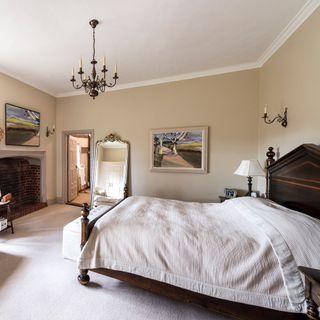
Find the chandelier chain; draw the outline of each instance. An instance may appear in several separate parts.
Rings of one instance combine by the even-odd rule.
[[[95,60],[95,28],[93,28],[93,60]]]

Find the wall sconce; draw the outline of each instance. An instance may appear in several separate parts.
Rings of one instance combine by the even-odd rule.
[[[48,126],[47,128],[46,135],[48,138],[49,136],[54,134],[55,132],[55,126],[53,124],[51,131]]]
[[[287,127],[287,109],[285,106],[284,114],[282,117],[279,113],[273,120],[267,118],[269,118],[267,114],[267,107],[265,107],[264,110],[264,116],[261,118],[263,118],[265,123],[268,124],[270,124],[273,123],[276,119],[283,127]]]

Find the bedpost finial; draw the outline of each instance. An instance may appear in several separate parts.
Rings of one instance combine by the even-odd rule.
[[[267,154],[266,152],[267,160],[267,167],[271,165],[274,161],[275,162],[274,156],[275,158],[275,152],[273,150],[274,148],[273,147],[269,147],[268,150]]]
[[[89,214],[89,212],[90,212],[88,203],[83,203],[81,212],[81,216],[84,218],[87,218]]]

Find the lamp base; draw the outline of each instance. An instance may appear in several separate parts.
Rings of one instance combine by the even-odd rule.
[[[248,191],[246,195],[247,196],[251,196],[252,190],[252,177],[250,176],[248,176]]]

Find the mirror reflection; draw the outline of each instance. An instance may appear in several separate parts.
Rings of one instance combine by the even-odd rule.
[[[123,140],[118,136],[114,134],[111,134],[96,143],[95,166],[95,171],[92,192],[93,190],[92,201],[94,207],[102,205],[112,206],[127,196],[127,184],[129,152],[129,143]]]

